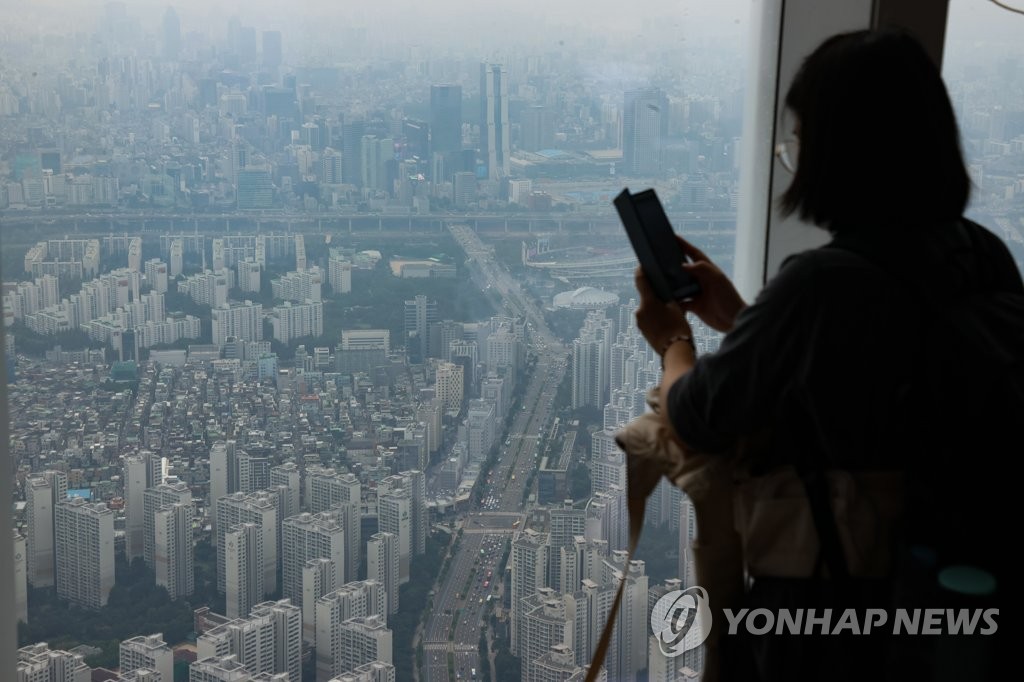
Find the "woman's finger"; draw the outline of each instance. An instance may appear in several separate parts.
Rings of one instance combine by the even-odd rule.
[[[675,237],[686,255],[694,262],[711,262],[709,257],[705,253],[676,233]]]

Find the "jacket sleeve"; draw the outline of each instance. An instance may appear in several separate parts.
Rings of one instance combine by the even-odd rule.
[[[682,377],[670,388],[667,407],[669,419],[683,442],[698,452],[714,453],[730,450],[741,436],[755,433],[772,421],[773,408],[790,382],[814,351],[812,340],[819,322],[815,276],[820,251],[810,251],[788,258],[776,276],[762,291],[754,302],[739,315],[733,330],[726,335],[717,351],[699,358],[693,369]]]

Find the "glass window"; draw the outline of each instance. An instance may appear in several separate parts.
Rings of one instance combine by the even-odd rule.
[[[943,63],[943,75],[949,89],[960,127],[962,142],[973,186],[968,215],[1000,236],[1010,249],[1019,267],[1024,271],[1024,128],[1024,88],[1020,76],[1024,63],[1024,49],[1019,38],[1024,22],[1024,16],[1010,12],[990,2],[971,2],[955,0],[950,3]],[[1021,3],[1005,3],[1019,8]]]
[[[389,659],[398,679],[492,679],[532,666],[553,677],[586,664],[593,644],[581,636],[565,651],[540,636],[547,608],[569,619],[584,576],[609,591],[626,547],[625,466],[612,434],[646,409],[645,394],[660,378],[660,362],[635,328],[634,257],[611,202],[622,189],[656,189],[676,230],[732,274],[751,31],[749,3],[663,0],[487,3],[279,3],[181,0],[169,5],[71,2],[59,12],[30,2],[0,28],[0,246],[13,498],[18,666],[29,672],[60,656],[74,668],[157,669],[165,681],[187,679],[190,667],[214,678],[238,668],[320,680]],[[694,520],[682,493],[662,485],[651,501],[633,597],[645,618],[648,595],[689,579]],[[610,679],[648,667],[646,639],[608,663]],[[693,321],[699,351],[717,348],[718,334]],[[248,649],[226,634],[232,626],[255,633]]]

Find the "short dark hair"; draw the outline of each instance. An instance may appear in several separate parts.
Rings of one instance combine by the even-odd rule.
[[[804,61],[786,96],[785,105],[798,119],[799,148],[795,176],[780,202],[785,214],[798,212],[800,217],[835,233],[860,224],[872,223],[928,225],[960,218],[969,198],[970,182],[961,152],[958,130],[951,102],[938,70],[921,45],[904,31],[890,29],[839,34],[828,39]]]

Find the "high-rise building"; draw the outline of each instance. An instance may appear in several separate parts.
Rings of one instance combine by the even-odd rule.
[[[366,125],[364,120],[350,120],[342,124],[342,167],[344,183],[357,186],[362,186],[362,170],[363,166],[362,155],[362,141]]]
[[[119,647],[119,662],[121,674],[129,673],[141,668],[159,672],[161,680],[173,680],[174,656],[173,652],[163,639],[162,634],[158,633],[150,635],[141,635],[122,641]]]
[[[250,259],[240,260],[236,263],[237,271],[237,280],[239,289],[244,292],[258,293],[261,288],[261,265],[255,261],[255,257]]]
[[[392,533],[397,539],[399,558],[399,581],[401,585],[409,581],[409,577],[412,542],[412,496],[409,490],[403,489],[397,489],[378,495],[378,526],[381,532]]]
[[[189,665],[189,682],[251,682],[253,677],[248,668],[239,661],[237,656],[233,655],[215,656],[217,655],[198,659]]]
[[[423,472],[419,470],[405,470],[396,475],[386,477],[379,482],[377,487],[378,495],[385,495],[392,491],[401,490],[409,490],[411,501],[411,526],[412,532],[410,550],[413,555],[420,555],[425,552],[428,523],[428,517],[426,505],[426,478]]]
[[[260,526],[253,523],[240,523],[230,527],[224,535],[226,616],[230,618],[247,617],[254,605],[262,600],[265,593],[263,564],[264,544],[264,534]]]
[[[28,622],[27,585],[27,547],[26,538],[14,530],[13,535],[14,579],[15,583],[14,596],[14,610],[15,622]]]
[[[300,302],[304,301],[323,302],[322,293],[323,273],[316,265],[310,268],[288,273],[271,281],[272,293],[274,298],[286,301]]]
[[[346,259],[332,256],[328,262],[328,280],[334,294],[339,294],[350,293],[352,289],[352,265],[350,261]]]
[[[27,478],[25,486],[26,492],[26,511],[28,531],[26,544],[28,580],[34,588],[47,587],[55,585],[56,547],[55,525],[57,504],[67,497],[67,476],[62,472],[50,470]]]
[[[400,561],[397,536],[391,533],[380,532],[371,536],[367,544],[367,575],[369,580],[375,580],[383,585],[387,598],[387,611],[389,615],[396,613],[399,607]]]
[[[166,505],[158,508],[154,516],[154,568],[156,585],[165,587],[172,600],[188,596],[194,592],[194,549],[192,537],[193,508],[190,502]]]
[[[323,303],[307,300],[303,303],[296,303],[286,302],[282,305],[274,307],[270,317],[274,339],[286,344],[296,339],[308,336],[323,336]]]
[[[285,513],[281,518],[286,518],[297,515],[300,511],[300,500],[301,496],[300,473],[298,466],[293,462],[286,462],[270,469],[270,486],[285,486],[286,492],[284,507]]]
[[[332,560],[325,558],[318,558],[308,560],[302,569],[302,600],[301,604],[303,627],[303,641],[310,646],[315,646],[316,636],[316,603],[322,597],[334,591],[340,586],[336,581],[338,572],[337,568]]]
[[[541,588],[548,586],[549,552],[548,535],[527,528],[513,541],[510,558],[511,564],[511,609],[510,650],[515,655],[519,655],[520,639],[520,627],[523,611],[523,599],[534,594]]]
[[[218,499],[227,495],[238,491],[237,453],[236,442],[232,440],[215,442],[211,447],[209,457],[210,485],[209,506],[214,533],[217,533],[215,507]]]
[[[604,311],[591,311],[587,315],[578,338],[573,342],[572,353],[572,404],[574,409],[586,405],[602,408],[608,403],[610,361],[614,330],[614,323],[604,315]]]
[[[184,247],[182,239],[176,238],[170,243],[169,250],[169,276],[174,279],[183,273],[183,263]]]
[[[306,483],[307,489],[306,502],[309,512],[313,514],[329,511],[337,513],[344,529],[345,545],[344,562],[339,565],[338,584],[352,581],[357,578],[362,551],[361,532],[361,485],[357,477],[349,473],[339,473],[332,469],[320,467],[308,467],[306,473]]]
[[[241,210],[250,209],[267,209],[273,207],[274,187],[269,169],[255,166],[248,166],[237,171],[237,183],[236,198],[237,208]]]
[[[257,603],[247,617],[235,619],[217,626],[201,634],[196,643],[198,662],[232,656],[253,676],[262,674],[271,675],[284,673],[288,682],[301,682],[301,610],[286,600]],[[194,681],[196,664],[193,664],[192,672]]]
[[[393,663],[393,632],[387,627],[385,618],[377,614],[368,616],[351,618],[342,623],[339,628],[340,642],[340,659],[338,663],[341,671],[351,670],[362,665],[378,661],[386,663]]]
[[[98,609],[106,604],[114,582],[114,512],[102,503],[90,503],[81,497],[63,499],[56,506],[55,536],[56,540],[56,583],[57,595],[85,608]]]
[[[276,493],[268,491],[258,491],[250,494],[236,492],[220,498],[215,503],[216,522],[215,535],[217,545],[218,591],[225,592],[226,572],[226,541],[227,531],[236,524],[252,523],[259,527],[262,538],[261,543],[263,550],[263,588],[266,594],[271,594],[277,591],[278,535],[278,502]]]
[[[659,176],[662,171],[661,157],[663,140],[668,120],[668,101],[664,92],[658,88],[626,91],[624,98],[623,127],[623,160],[625,174],[633,176]]]
[[[460,411],[464,397],[464,368],[451,362],[443,361],[437,364],[435,372],[435,392],[436,396],[446,411]]]
[[[524,108],[520,115],[521,126],[520,143],[521,148],[527,151],[537,151],[549,149],[554,145],[554,117],[551,111],[543,106],[538,105]]]
[[[151,568],[156,569],[156,547],[155,543],[156,531],[155,518],[157,511],[169,505],[182,504],[191,507],[192,501],[191,490],[188,485],[181,481],[173,479],[143,491],[143,556],[147,565]]]
[[[305,513],[283,520],[282,529],[282,595],[296,604],[303,604],[302,578],[305,565],[311,559],[329,559],[334,565],[330,568],[334,573],[333,579],[334,584],[343,584],[342,575],[346,564],[345,560],[346,538],[341,514],[329,510],[315,514]]]
[[[264,67],[272,71],[281,66],[282,62],[282,36],[280,31],[264,31],[262,34],[262,62]]]
[[[589,615],[587,611],[587,601],[582,592],[560,594],[546,587],[522,599],[519,640],[523,682],[544,682],[544,664],[536,665],[537,661],[550,652],[553,647],[574,652],[573,664],[583,664],[589,649]]]
[[[461,85],[445,84],[431,85],[430,96],[430,154],[454,152],[461,150],[462,146],[462,89]],[[442,179],[435,178],[435,182]]]
[[[344,623],[352,619],[377,616],[383,621],[386,617],[386,597],[383,585],[374,580],[347,583],[337,590],[322,597],[316,604],[316,679],[321,682],[329,680],[343,672],[342,662],[344,655],[341,628]]]
[[[164,14],[162,26],[163,33],[162,54],[165,59],[170,60],[178,60],[181,47],[181,32],[180,21],[176,12],[173,7],[168,7]]]
[[[47,643],[38,643],[17,649],[16,682],[90,682],[92,677],[90,667],[86,665],[82,654],[59,650],[50,650]]]
[[[648,604],[648,579],[643,561],[634,560],[626,564],[627,555],[626,551],[615,551],[604,562],[602,584],[614,590],[620,579],[626,581],[617,617],[615,635],[605,665],[612,680],[636,680],[638,673],[647,666],[647,644],[649,623]],[[595,622],[604,623],[603,616]]]
[[[409,354],[419,362],[427,356],[428,346],[428,334],[429,326],[438,320],[436,301],[429,300],[425,295],[418,295],[413,299],[404,301],[404,334]]]
[[[373,662],[364,664],[331,679],[330,682],[396,682],[396,675],[394,665],[378,661]]]
[[[229,336],[248,341],[260,341],[263,337],[263,308],[261,303],[231,301],[227,304],[211,309],[212,325],[212,343],[216,345],[223,345]]]
[[[144,491],[162,482],[161,458],[148,451],[142,451],[135,455],[127,456],[124,461],[125,536],[126,544],[126,555],[129,559],[145,557],[145,526]]]
[[[497,180],[509,176],[510,160],[509,89],[507,73],[502,65],[483,63],[480,70],[480,123],[481,153],[486,163],[489,180]]]

